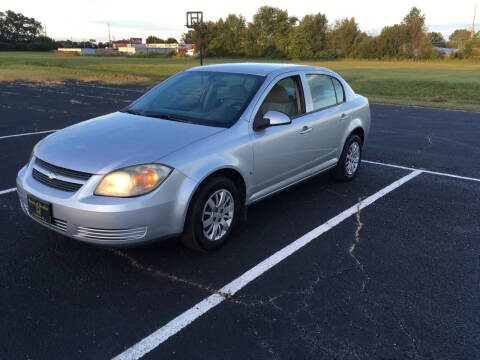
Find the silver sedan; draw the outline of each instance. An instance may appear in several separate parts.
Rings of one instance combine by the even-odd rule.
[[[261,64],[225,64],[193,68],[174,75],[122,110],[71,126],[48,136],[34,147],[30,160],[18,173],[17,189],[22,209],[33,219],[53,230],[77,240],[106,245],[128,245],[179,235],[185,245],[194,249],[211,250],[222,245],[239,222],[246,217],[246,206],[329,169],[337,179],[344,181],[352,180],[358,172],[363,146],[369,133],[370,113],[368,100],[358,94],[335,72],[319,67],[267,63]]]

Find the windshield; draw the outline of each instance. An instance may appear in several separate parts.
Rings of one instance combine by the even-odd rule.
[[[183,121],[197,124],[224,127],[229,127],[236,122],[251,100],[263,81],[265,77],[255,75],[231,73],[200,71],[185,71],[165,81],[123,110],[125,112],[146,116],[156,117],[176,121]]]

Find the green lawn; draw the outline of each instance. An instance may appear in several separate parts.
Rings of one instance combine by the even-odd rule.
[[[442,61],[431,62],[342,60],[336,61],[295,62],[328,67],[338,72],[351,84],[355,91],[366,96],[373,102],[436,107],[480,112],[480,62]],[[198,59],[178,58],[149,58],[114,56],[99,57],[95,56],[58,56],[52,53],[14,52],[0,52],[0,81],[25,80],[29,81],[52,82],[73,79],[84,81],[98,81],[108,83],[138,83],[152,85],[181,70],[198,65]],[[262,61],[258,59],[216,59],[206,59],[207,64],[226,62]]]

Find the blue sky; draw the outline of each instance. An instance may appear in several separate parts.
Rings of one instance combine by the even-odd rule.
[[[325,1],[284,0],[260,2],[253,0],[244,0],[240,2],[204,0],[200,2],[188,0],[179,1],[141,0],[132,1],[112,0],[2,0],[0,10],[12,10],[37,19],[45,25],[49,36],[59,39],[69,39],[78,40],[94,38],[98,41],[105,41],[108,37],[107,21],[111,23],[111,35],[116,39],[134,37],[146,38],[149,34],[164,38],[173,37],[178,39],[185,30],[185,12],[189,10],[202,10],[206,20],[215,20],[230,13],[243,14],[249,22],[260,5],[267,5],[279,7],[300,18],[306,14],[323,12],[332,24],[334,20],[346,17],[355,17],[362,30],[374,34],[378,33],[383,26],[399,23],[412,6],[418,6],[426,15],[430,31],[439,31],[447,36],[456,28],[469,28],[472,22],[475,0],[438,1],[428,0],[405,0],[399,1],[377,0],[347,0]],[[476,27],[480,31],[480,9],[477,16]]]

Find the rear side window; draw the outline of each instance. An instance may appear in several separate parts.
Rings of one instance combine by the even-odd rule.
[[[340,103],[338,104],[345,102],[345,96],[344,89],[342,85],[339,80],[333,77],[330,79],[332,79],[334,86],[336,94],[337,99],[337,103]]]
[[[332,106],[337,104],[337,99],[336,94],[331,77],[324,75],[306,75],[307,82],[312,96],[313,111],[318,110]]]

